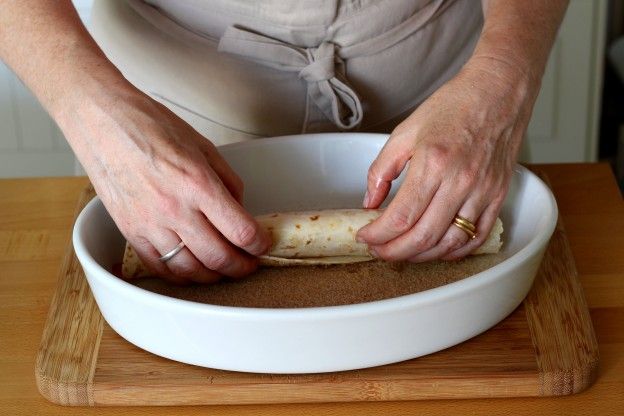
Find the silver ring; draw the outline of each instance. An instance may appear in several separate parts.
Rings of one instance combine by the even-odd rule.
[[[177,254],[185,247],[185,242],[181,241],[170,251],[159,258],[159,261],[163,262],[167,262]]]

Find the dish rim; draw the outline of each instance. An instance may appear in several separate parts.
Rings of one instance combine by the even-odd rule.
[[[85,225],[87,213],[94,209],[95,204],[103,204],[97,195],[80,211],[73,228],[72,239],[74,249],[79,260],[85,263],[84,269],[90,268],[93,276],[114,292],[124,291],[131,296],[135,296],[147,302],[155,302],[167,308],[180,308],[188,312],[203,314],[213,314],[235,318],[249,318],[255,320],[273,319],[292,320],[351,318],[395,312],[445,301],[477,289],[505,277],[507,273],[526,261],[548,242],[557,225],[558,209],[554,196],[549,188],[539,177],[518,163],[514,168],[515,172],[535,180],[545,193],[549,207],[548,215],[552,220],[547,227],[541,228],[535,236],[523,247],[513,255],[492,267],[460,280],[422,291],[390,298],[353,304],[294,308],[270,308],[220,305],[209,304],[176,298],[153,292],[133,285],[114,275],[95,260],[82,241],[80,234]],[[219,147],[225,149],[234,148],[260,142],[270,142],[293,138],[302,139],[312,139],[319,136],[345,135],[349,133],[317,133],[308,135],[289,135],[255,140],[251,142],[235,143]],[[388,136],[382,134],[352,133],[348,135]]]

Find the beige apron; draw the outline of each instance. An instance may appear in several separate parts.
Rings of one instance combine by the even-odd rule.
[[[257,137],[310,132],[358,130],[363,131],[389,131],[434,91],[457,72],[469,57],[480,33],[482,14],[480,2],[473,0],[306,0],[293,1],[273,0],[177,0],[129,0],[123,1],[95,0],[90,31],[109,58],[132,83],[168,107],[217,145]]]

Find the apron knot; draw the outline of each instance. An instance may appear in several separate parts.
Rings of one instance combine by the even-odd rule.
[[[343,66],[343,62],[339,57],[335,55],[335,48],[334,44],[328,42],[324,42],[317,48],[306,48],[305,51],[309,64],[302,69],[299,73],[299,77],[302,78],[308,82],[317,82],[329,80],[335,76],[335,72],[334,69],[336,64]]]
[[[237,55],[266,66],[285,71],[297,72],[299,77],[307,82],[307,92],[310,99],[327,118],[333,121],[336,126],[343,130],[353,129],[361,123],[363,116],[362,106],[359,98],[346,79],[344,62],[337,52],[337,46],[330,42],[323,42],[317,47],[303,48],[235,26],[230,26],[221,38],[218,47],[219,51]]]

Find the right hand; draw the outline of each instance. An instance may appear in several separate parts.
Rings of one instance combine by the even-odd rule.
[[[237,278],[251,273],[257,266],[256,256],[264,253],[272,246],[269,235],[242,206],[243,183],[218,152],[215,146],[165,107],[138,91],[112,93],[108,91],[95,94],[82,94],[73,111],[66,111],[61,124],[79,159],[82,163],[105,206],[122,233],[134,248],[145,265],[155,274],[177,283],[196,282],[207,283],[216,281],[222,276]],[[159,261],[159,257],[173,249],[182,240],[186,247],[166,263]]]

